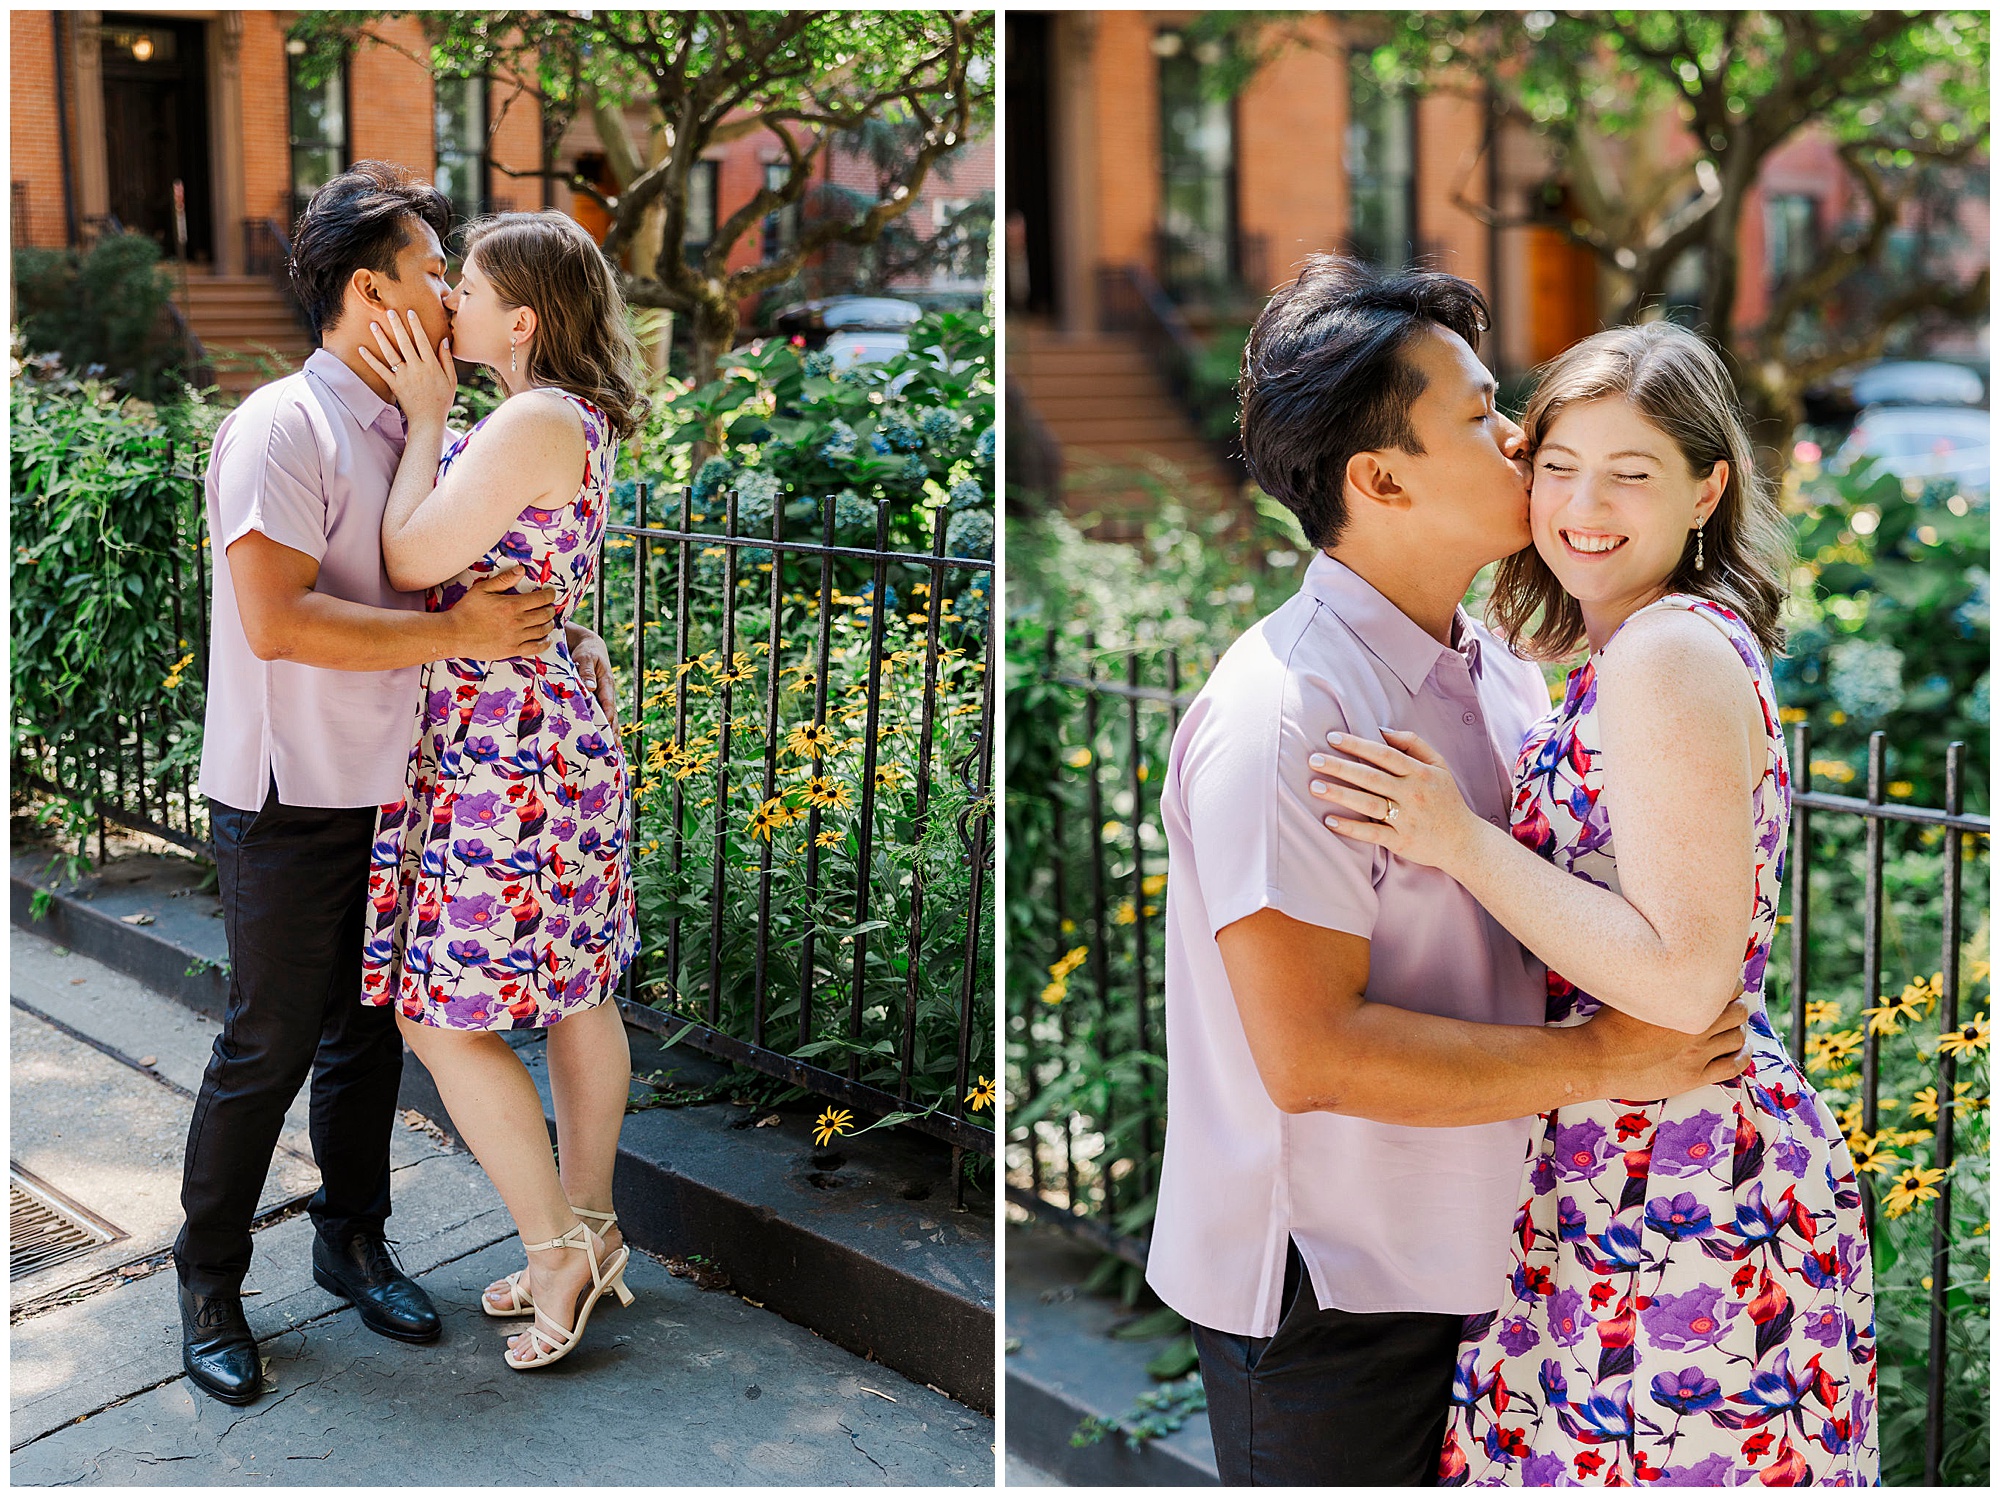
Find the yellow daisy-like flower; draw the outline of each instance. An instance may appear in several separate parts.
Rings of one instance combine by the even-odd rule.
[[[774,798],[759,806],[748,819],[748,829],[755,838],[768,841],[774,831],[787,824],[786,820],[781,818],[780,813],[786,809],[780,799]]]
[[[1051,978],[1061,982],[1082,965],[1087,956],[1088,946],[1078,946],[1073,948],[1049,968]]]
[[[714,763],[715,754],[703,754],[683,753],[671,767],[670,772],[676,781],[683,781],[698,773],[705,771]]]
[[[797,725],[787,734],[786,751],[800,758],[820,759],[830,752],[836,742],[835,736],[824,723]]]
[[[982,1074],[974,1086],[966,1095],[966,1103],[975,1111],[983,1110],[991,1106],[995,1098],[996,1090],[994,1082]]]
[[[1941,1053],[1957,1056],[1969,1056],[1987,1048],[1990,1042],[1990,1025],[1987,1015],[1982,1013],[1941,1039],[1938,1048]]]
[[[1089,748],[1080,746],[1072,750],[1065,758],[1064,762],[1071,768],[1078,769],[1088,767],[1092,761],[1092,753]]]
[[[1823,1001],[1808,1001],[1805,1013],[1807,1024],[1814,1027],[1837,1022],[1840,1017],[1840,1007],[1836,1002]]]
[[[1130,925],[1135,923],[1138,917],[1132,900],[1128,899],[1121,902],[1114,915],[1114,923],[1120,925]]]
[[[878,790],[892,790],[900,786],[907,777],[907,773],[899,765],[878,766],[876,773],[876,786]]]
[[[1902,1216],[1923,1202],[1936,1199],[1939,1193],[1934,1186],[1943,1180],[1946,1172],[1942,1169],[1927,1169],[1914,1165],[1906,1168],[1883,1199],[1884,1215],[1892,1219]]]
[[[834,807],[847,808],[851,803],[851,788],[843,783],[837,783],[822,774],[809,777],[802,788],[810,804],[821,808]]]
[[[815,840],[818,846],[825,848],[832,848],[840,845],[843,840],[844,834],[837,830],[827,830],[820,833]]]
[[[836,1138],[851,1131],[853,1120],[852,1111],[830,1107],[823,1111],[816,1123],[813,1136],[817,1145],[824,1148]]]
[[[1860,1128],[1863,1114],[1863,1104],[1859,1099],[1841,1108],[1836,1115],[1839,1127],[1844,1135],[1855,1135]]]
[[[1881,1135],[1872,1136],[1856,1132],[1847,1139],[1857,1174],[1881,1174],[1892,1164],[1898,1162],[1893,1155],[1884,1152],[1884,1140]]]
[[[1809,1037],[1807,1045],[1807,1064],[1810,1071],[1826,1071],[1838,1068],[1861,1047],[1864,1037],[1859,1029],[1847,1029],[1827,1035]]]
[[[1167,879],[1165,874],[1156,874],[1145,878],[1142,882],[1142,892],[1148,896],[1156,896],[1162,892],[1166,886]]]
[[[1061,1003],[1066,996],[1067,990],[1066,980],[1057,980],[1046,985],[1041,992],[1040,999],[1042,1003],[1053,1006]]]
[[[1890,1003],[1862,1010],[1869,1020],[1868,1027],[1870,1032],[1879,1035],[1892,1035],[1900,1032],[1902,1009],[1900,1004]]]
[[[754,673],[754,665],[747,654],[740,651],[735,654],[732,667],[710,671],[716,684],[733,684],[748,680]]]

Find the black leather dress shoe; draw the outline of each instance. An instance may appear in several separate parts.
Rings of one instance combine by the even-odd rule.
[[[263,1392],[262,1370],[256,1344],[245,1317],[238,1293],[199,1295],[183,1284],[178,1291],[183,1333],[183,1367],[192,1381],[215,1399],[237,1407],[254,1402]]]
[[[441,1319],[424,1291],[401,1271],[382,1236],[360,1231],[337,1243],[316,1232],[313,1247],[314,1281],[323,1288],[352,1302],[367,1329],[395,1340],[420,1343],[433,1341],[441,1334]]]

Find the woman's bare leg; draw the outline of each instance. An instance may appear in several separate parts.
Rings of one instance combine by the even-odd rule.
[[[613,1176],[617,1148],[629,1093],[631,1066],[629,1044],[616,1002],[610,1000],[559,1021],[547,1030],[547,1053],[560,1145],[560,1177],[570,1205],[597,1212],[611,1212]],[[622,1239],[614,1227],[607,1237],[613,1247]]]
[[[398,1018],[400,1029],[437,1084],[455,1127],[501,1195],[524,1242],[547,1242],[567,1232],[577,1222],[557,1171],[538,1092],[524,1065],[499,1033],[446,1030]],[[564,1247],[528,1253],[532,1280],[550,1289],[543,1311],[560,1325],[573,1324],[570,1309],[592,1277],[585,1254]]]

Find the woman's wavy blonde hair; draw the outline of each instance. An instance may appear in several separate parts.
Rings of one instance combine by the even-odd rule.
[[[598,246],[577,221],[558,211],[504,213],[475,221],[464,232],[465,257],[477,256],[480,269],[509,307],[530,307],[539,320],[528,350],[528,377],[533,384],[557,387],[583,397],[604,412],[616,437],[629,438],[638,428],[648,407],[639,382],[640,357],[612,269]]]
[[[1759,469],[1734,386],[1718,353],[1698,335],[1672,322],[1657,321],[1605,330],[1581,341],[1545,366],[1522,422],[1531,454],[1537,450],[1562,411],[1576,403],[1619,395],[1674,442],[1693,477],[1705,478],[1718,460],[1728,463],[1729,475],[1722,497],[1704,527],[1705,568],[1696,570],[1693,531],[1666,587],[1725,605],[1744,620],[1768,655],[1782,652],[1786,634],[1779,620],[1792,553],[1790,538],[1766,477]],[[1560,660],[1572,654],[1587,637],[1581,611],[1532,544],[1500,562],[1487,612],[1490,622],[1515,650],[1537,660]]]

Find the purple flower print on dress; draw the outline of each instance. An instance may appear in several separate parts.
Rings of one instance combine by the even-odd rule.
[[[585,787],[580,797],[578,811],[584,818],[597,818],[603,815],[612,795],[612,786],[602,781],[595,781]]]
[[[1612,1152],[1608,1144],[1607,1130],[1598,1121],[1586,1118],[1583,1122],[1571,1125],[1558,1124],[1553,1152],[1553,1163],[1558,1178],[1564,1180],[1585,1180],[1593,1178],[1602,1172]]]
[[[519,702],[518,693],[504,688],[497,691],[480,693],[474,706],[472,721],[476,723],[498,725],[506,723],[518,712]]]
[[[585,911],[593,909],[599,902],[603,888],[603,883],[597,875],[593,874],[584,879],[577,885],[571,904],[574,911]]]
[[[507,807],[500,793],[492,791],[480,791],[462,795],[455,804],[455,819],[466,825],[484,827],[496,827]]]
[[[556,913],[549,916],[545,922],[543,929],[545,934],[552,940],[562,939],[568,933],[569,923],[566,915]]]
[[[1540,1343],[1540,1337],[1526,1317],[1514,1317],[1500,1321],[1497,1341],[1509,1357],[1519,1357]]]
[[[1534,1194],[1538,1196],[1547,1194],[1555,1188],[1556,1178],[1553,1163],[1549,1156],[1537,1153],[1531,1168],[1531,1185]]]
[[[1588,1235],[1588,1220],[1573,1197],[1561,1196],[1557,1205],[1557,1240],[1564,1242],[1576,1242],[1584,1240]]]
[[[1695,1367],[1689,1367],[1676,1372],[1664,1372],[1654,1377],[1651,1384],[1651,1396],[1654,1402],[1680,1415],[1704,1412],[1721,1404],[1722,1392],[1719,1382]]]
[[[611,750],[611,745],[602,734],[593,731],[578,738],[575,742],[574,746],[577,753],[587,758],[607,758]]]
[[[1677,1241],[1706,1236],[1713,1232],[1714,1226],[1709,1209],[1692,1194],[1684,1193],[1671,1198],[1659,1197],[1648,1203],[1645,1220],[1647,1228]]]
[[[550,835],[559,842],[567,842],[576,835],[576,821],[569,817],[562,817],[555,820],[549,829]]]
[[[1812,1158],[1811,1151],[1796,1138],[1786,1137],[1779,1142],[1771,1156],[1774,1166],[1797,1179],[1803,1180]]]
[[[447,946],[448,954],[454,961],[467,966],[480,966],[487,962],[490,956],[488,948],[481,942],[476,939],[466,939],[452,942]]]
[[[1846,1318],[1838,1307],[1823,1306],[1802,1316],[1800,1323],[1806,1336],[1831,1350],[1842,1344],[1846,1329]]]
[[[579,851],[586,853],[593,853],[604,844],[604,838],[596,827],[585,828],[577,843]]]
[[[430,721],[442,720],[450,708],[451,698],[450,692],[443,690],[434,690],[429,693],[427,700],[427,716]]]
[[[1689,1466],[1668,1466],[1657,1480],[1657,1485],[1691,1487],[1721,1487],[1733,1483],[1734,1464],[1728,1456],[1720,1454],[1710,1454]]]
[[[1528,1457],[1521,1467],[1522,1485],[1534,1487],[1548,1487],[1566,1484],[1567,1468],[1561,1456],[1546,1454],[1539,1454]]]
[[[451,898],[447,912],[447,924],[463,929],[481,930],[490,928],[504,911],[505,907],[496,896],[488,894],[465,895]]]
[[[1563,1288],[1549,1298],[1547,1317],[1551,1334],[1557,1343],[1566,1347],[1574,1347],[1592,1328],[1592,1322],[1585,1311],[1583,1296],[1575,1289]]]
[[[559,738],[567,738],[573,727],[572,721],[567,715],[560,712],[549,714],[548,725],[551,731]]]
[[[534,561],[534,551],[526,537],[519,532],[509,532],[500,539],[496,549],[505,557],[511,560],[525,563]]]
[[[492,763],[500,757],[500,749],[495,739],[488,735],[469,736],[464,745],[464,756],[476,763]]]
[[[1651,1341],[1670,1351],[1691,1351],[1717,1345],[1741,1307],[1724,1299],[1724,1289],[1717,1285],[1699,1285],[1685,1294],[1660,1296],[1640,1312],[1642,1325]]]
[[[482,839],[471,838],[457,841],[452,847],[453,854],[466,866],[483,866],[494,862],[493,852]]]
[[[1650,1163],[1651,1174],[1679,1178],[1703,1174],[1714,1168],[1718,1161],[1729,1159],[1733,1128],[1719,1114],[1705,1110],[1686,1120],[1663,1120],[1655,1130]]]

